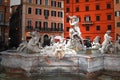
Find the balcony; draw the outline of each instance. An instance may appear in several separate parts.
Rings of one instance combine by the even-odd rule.
[[[55,28],[57,29],[50,28],[44,29],[46,28],[42,28],[38,30],[41,32],[63,32],[63,29],[61,29]]]
[[[93,22],[91,21],[86,21],[82,22],[82,25],[93,25]]]
[[[9,23],[7,22],[4,23],[2,20],[0,23],[0,26],[6,27],[9,26]]]
[[[33,30],[33,26],[26,26],[26,31],[32,31]]]

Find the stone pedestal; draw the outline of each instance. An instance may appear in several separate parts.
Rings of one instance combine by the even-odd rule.
[[[34,65],[35,66],[39,64],[38,63],[40,60],[40,55],[38,54],[26,54],[20,53],[13,51],[5,51],[1,52],[2,55],[1,56],[2,58],[1,65],[8,68],[20,69],[26,72],[30,72],[30,71]]]
[[[47,72],[45,71],[49,71],[51,72],[58,69],[61,70],[66,71],[72,73],[76,73],[75,71],[79,69],[79,71],[84,71],[88,73],[92,73],[97,71],[104,70],[116,71],[120,71],[120,55],[110,55],[108,54],[104,55],[100,53],[101,52],[95,50],[91,50],[90,53],[85,53],[87,52],[81,53],[83,52],[78,53],[77,55],[73,57],[74,56],[63,56],[65,57],[61,60],[56,60],[54,56],[52,56],[48,57],[44,55],[44,56],[39,53],[31,54],[19,53],[15,51],[6,51],[0,52],[1,54],[2,62],[1,60],[1,65],[8,69],[9,68],[12,70],[12,71],[19,70],[20,70],[20,69],[26,73],[28,73],[28,74],[32,72],[35,72],[39,74],[44,73],[44,71]],[[15,69],[16,70],[13,70],[11,69]]]
[[[101,70],[104,68],[104,59],[103,55],[102,55],[99,53],[93,53],[95,54],[87,55],[79,55],[79,69],[87,72],[93,72]]]
[[[120,55],[109,54],[105,54],[107,55],[104,55],[104,68],[105,70],[116,71],[120,71]]]

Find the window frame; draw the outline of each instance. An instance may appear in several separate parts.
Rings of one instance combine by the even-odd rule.
[[[96,28],[97,31],[100,31],[100,25],[97,25]]]
[[[32,14],[32,8],[30,7],[28,7],[28,14]]]

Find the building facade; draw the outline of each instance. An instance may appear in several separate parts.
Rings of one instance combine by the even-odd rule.
[[[64,34],[66,38],[69,37],[69,30],[71,27],[69,24],[69,20],[68,16],[65,15],[68,14],[71,16],[75,15],[78,16],[80,21],[79,22],[79,26],[82,33],[82,37],[85,39],[89,39],[92,40],[96,37],[94,36],[100,36],[102,41],[103,41],[103,37],[105,33],[107,30],[111,30],[112,34],[111,35],[113,38],[114,39],[115,28],[114,23],[114,7],[113,0],[64,0],[64,23],[65,21],[64,26]]]
[[[8,46],[9,32],[9,24],[10,10],[10,0],[0,0],[0,49],[2,49],[6,47],[7,46]]]
[[[57,36],[61,36],[64,37],[63,24],[64,26],[64,1],[62,0],[21,0],[21,2],[20,6],[18,10],[22,10],[18,12],[22,12],[18,15],[21,15],[19,19],[17,18],[16,19],[16,20],[20,20],[21,18],[20,27],[21,25],[21,30],[18,31],[21,31],[21,41],[24,40],[28,40],[32,37],[30,37],[30,32],[31,32],[35,30],[39,31],[40,33],[41,39],[41,43],[42,41],[43,45],[47,43],[48,42],[49,44],[49,39],[50,41],[51,37]],[[14,23],[14,19],[12,19],[13,21]],[[15,16],[17,17],[17,15]]]
[[[50,39],[51,36],[64,36],[63,32],[64,18],[63,19],[64,15],[64,1],[62,0],[23,0],[21,1],[22,9],[22,40],[25,40],[29,39],[29,32],[30,32],[35,29],[36,29],[40,32],[41,38],[42,40],[40,41],[44,41],[41,43],[45,43],[44,40],[46,39]]]
[[[115,38],[117,38],[118,33],[120,36],[120,0],[114,0],[114,5],[115,17]]]

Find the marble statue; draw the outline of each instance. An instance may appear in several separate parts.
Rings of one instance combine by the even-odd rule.
[[[64,50],[62,45],[57,45],[55,51],[53,52],[54,56],[58,59],[62,59],[64,56]]]
[[[25,50],[30,53],[33,53],[40,52],[42,47],[41,46],[40,42],[39,41],[40,37],[39,32],[35,31],[34,31],[30,33],[31,37],[32,38],[28,41],[30,42],[23,41],[25,42],[21,43],[17,49],[17,51],[22,52],[26,51]]]
[[[19,46],[17,49],[17,51],[22,52],[23,52],[27,45],[27,41],[23,41]]]
[[[79,22],[79,18],[76,16],[67,16],[70,18],[69,23],[72,27],[72,29],[71,27],[69,31],[70,41],[68,42],[70,46],[70,48],[71,46],[73,50],[74,49],[78,51],[83,49],[84,47],[83,39],[81,35],[80,29],[78,24]]]
[[[118,33],[117,35],[117,39],[115,43],[116,49],[119,50],[120,50],[120,35]]]
[[[31,33],[31,37],[32,37],[29,41],[27,47],[27,48],[33,52],[40,52],[41,50],[40,42],[39,41],[40,37],[39,32],[35,31],[34,31],[32,32]]]
[[[101,47],[100,40],[100,36],[96,36],[93,41],[92,44],[92,49],[99,49]]]
[[[109,53],[107,52],[113,53],[114,49],[113,44],[111,40],[112,37],[110,35],[111,31],[109,30],[107,31],[106,32],[104,36],[104,40],[102,44],[102,47],[100,49],[101,53]]]

